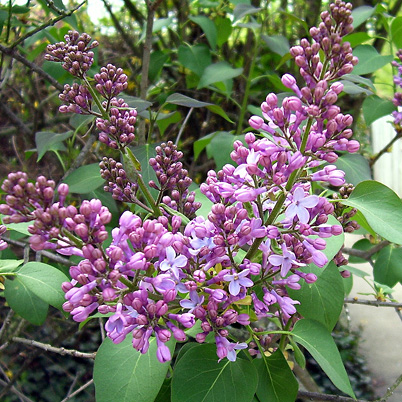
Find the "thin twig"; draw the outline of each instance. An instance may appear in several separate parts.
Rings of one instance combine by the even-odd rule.
[[[396,134],[392,139],[387,145],[383,147],[384,148],[373,157],[371,158],[369,163],[371,168],[376,162],[384,153],[389,152],[389,148],[399,139],[402,138],[402,129],[398,129],[397,131],[396,129]]]
[[[344,301],[345,303],[356,304],[372,306],[381,307],[385,307],[402,308],[402,303],[392,302],[388,302],[373,300],[365,300],[354,298],[345,298]]]
[[[112,8],[107,0],[102,0],[104,5],[108,12],[111,18],[116,29],[120,34],[120,35],[123,39],[127,47],[131,50],[134,55],[138,55],[138,51],[134,43],[133,39],[129,37],[120,23],[118,19],[113,12]]]
[[[88,154],[90,153],[92,146],[95,142],[97,140],[97,136],[94,134],[94,130],[92,130],[91,134],[88,139],[86,143],[79,154],[75,159],[68,170],[64,173],[63,177],[60,179],[60,183],[71,173],[79,167],[80,167],[83,162]]]
[[[68,266],[75,265],[71,261],[67,259],[56,254],[54,254],[45,250],[41,251],[42,256],[44,256],[54,261],[62,264]],[[1,235],[0,238],[10,244],[20,247],[24,247],[29,243],[11,239],[4,235]]]
[[[87,383],[83,385],[71,394],[61,401],[61,402],[65,402],[68,401],[79,393],[86,389],[86,388],[92,384],[93,384],[94,380],[92,379],[87,382]]]
[[[49,344],[46,344],[32,340],[18,337],[13,337],[10,339],[14,342],[20,343],[39,348],[44,350],[62,355],[69,355],[75,357],[90,359],[95,359],[96,352],[90,353],[82,352],[75,350],[70,349],[66,349],[63,347],[54,347]]]
[[[10,324],[12,316],[13,316],[14,312],[12,309],[10,309],[0,329],[0,341],[5,331],[6,327]]]
[[[24,123],[7,105],[2,99],[0,102],[0,108],[2,112],[3,116],[8,117],[8,118],[13,125],[17,128],[20,134],[24,134],[29,136],[33,134],[32,132]]]
[[[184,120],[182,125],[177,136],[175,143],[176,147],[178,144],[180,139],[186,125],[194,109],[192,106],[186,116],[185,120]]]
[[[0,51],[5,54],[10,56],[25,65],[30,69],[34,71],[39,75],[50,83],[56,88],[60,91],[63,91],[64,86],[55,79],[36,64],[33,63],[20,54],[14,49],[4,46],[0,43]]]
[[[105,339],[106,335],[104,327],[104,325],[102,317],[98,317],[100,318],[98,319],[100,330],[102,343]]]
[[[402,375],[400,375],[396,380],[387,390],[387,391],[384,396],[380,398],[375,400],[374,402],[386,402],[393,394],[393,393],[398,386],[402,383]]]
[[[366,400],[359,400],[348,397],[346,397],[335,395],[329,395],[320,393],[304,391],[299,391],[298,393],[298,397],[308,399],[312,401],[321,401],[342,402],[369,402]]]
[[[364,251],[365,250],[359,250],[352,248],[345,248],[347,247],[342,248],[342,252],[346,253],[346,254],[362,258],[363,259],[369,260],[371,256],[372,256],[390,244],[390,242],[388,241],[383,241],[368,250]]]
[[[34,402],[34,401],[23,394],[17,389],[13,386],[11,386],[10,385],[9,390],[24,401],[27,402]],[[7,382],[0,380],[0,385],[4,386],[8,386]]]
[[[46,22],[34,29],[28,32],[13,43],[11,44],[10,49],[13,49],[28,38],[50,26],[52,26],[61,20],[72,15],[73,13],[86,3],[86,0],[84,0],[84,1],[74,8],[67,12],[63,12],[58,16]],[[59,12],[61,11],[60,9]]]

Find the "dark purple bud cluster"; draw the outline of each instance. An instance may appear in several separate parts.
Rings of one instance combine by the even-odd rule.
[[[43,176],[38,177],[35,183],[29,182],[27,174],[23,172],[9,173],[7,180],[6,178],[1,187],[6,194],[5,199],[6,203],[0,205],[0,213],[7,216],[2,219],[5,224],[12,223],[27,222],[35,219],[34,212],[37,208],[45,209],[49,207],[53,201],[55,185],[54,180],[48,180]]]
[[[71,86],[67,84],[64,87],[64,91],[59,95],[59,99],[67,104],[60,106],[59,111],[63,113],[91,114],[92,97],[86,86],[75,83]]]
[[[116,68],[113,64],[109,64],[105,67],[101,67],[100,73],[94,74],[94,79],[97,83],[95,87],[100,94],[105,98],[109,100],[116,96],[127,88],[128,85],[127,80],[128,79],[126,73],[125,75],[122,68]]]
[[[342,41],[342,37],[352,32],[353,28],[352,24],[353,20],[351,14],[352,4],[344,2],[340,0],[336,0],[330,7],[330,12],[324,11],[321,15],[322,22],[316,27],[311,28],[310,33],[316,43],[310,44],[306,39],[302,39],[300,45],[292,48],[291,53],[300,69],[300,73],[306,81],[309,88],[314,87],[314,83],[324,79],[328,81],[342,76],[351,72],[359,60],[353,56],[350,44]],[[322,64],[319,53],[321,49],[324,53],[326,58],[330,64],[329,68],[322,73]]]
[[[62,67],[72,75],[81,78],[83,78],[93,63],[94,54],[92,49],[98,46],[98,42],[94,41],[90,43],[92,38],[87,33],[80,34],[76,31],[69,31],[67,35],[65,35],[65,42],[61,42],[54,44],[47,45],[47,50],[48,54],[45,55],[46,60],[58,62],[62,62]]]
[[[104,157],[102,161],[99,165],[101,169],[101,176],[108,184],[104,186],[104,190],[111,193],[114,199],[119,201],[131,203],[137,200],[136,194],[138,190],[138,184],[132,182],[128,179],[125,171],[123,167],[122,163],[118,162],[111,158]]]
[[[155,172],[159,183],[159,187],[154,181],[149,181],[149,186],[158,190],[162,195],[165,191],[169,191],[170,196],[165,195],[162,199],[163,203],[187,216],[192,217],[201,206],[200,202],[195,202],[195,193],[187,191],[192,183],[192,181],[188,175],[188,171],[184,169],[180,160],[183,156],[182,151],[177,151],[177,146],[170,141],[167,143],[163,143],[156,148],[156,157],[150,158],[149,163]]]
[[[123,148],[131,143],[135,138],[134,132],[137,113],[136,109],[129,108],[129,106],[122,98],[118,99],[114,98],[111,101],[111,107],[109,112],[110,116],[109,119],[97,118],[96,121],[96,126],[100,131],[99,136],[99,140],[114,149]]]

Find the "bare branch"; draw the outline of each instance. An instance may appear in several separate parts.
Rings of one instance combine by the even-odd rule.
[[[19,132],[24,134],[30,136],[33,134],[32,132],[24,123],[7,105],[4,101],[0,101],[0,109],[3,113],[19,131]]]
[[[31,62],[12,48],[6,47],[0,44],[0,51],[5,54],[19,61],[30,69],[34,71],[43,78],[52,84],[56,88],[62,92],[65,87],[55,79],[36,64]]]
[[[390,244],[390,242],[388,241],[383,241],[378,244],[374,246],[370,249],[365,251],[363,250],[359,250],[351,248],[345,248],[347,247],[342,248],[342,252],[346,253],[346,254],[362,258],[368,260],[370,259],[370,257]]]
[[[402,303],[392,302],[387,302],[375,300],[365,300],[354,298],[345,298],[344,301],[345,303],[356,304],[372,306],[381,307],[385,307],[402,308]]]
[[[56,262],[69,266],[74,265],[71,261],[65,258],[47,251],[43,250],[42,252],[41,250],[41,255],[46,257]],[[11,239],[4,235],[1,235],[0,238],[10,244],[20,247],[25,247],[28,243],[29,242],[24,242]]]
[[[393,393],[398,386],[402,383],[402,375],[400,375],[397,379],[388,389],[384,396],[374,401],[375,402],[386,402],[393,394]]]
[[[375,155],[375,156],[371,158],[369,163],[371,168],[376,162],[384,153],[389,152],[389,149],[398,139],[402,138],[402,129],[398,129],[397,131],[396,129],[396,134],[388,144],[384,146],[382,150]]]
[[[90,359],[95,359],[96,352],[90,353],[81,352],[76,350],[54,347],[49,344],[46,344],[32,340],[18,337],[13,337],[10,339],[14,342],[21,343],[27,345],[36,347],[44,350],[62,355],[69,355],[75,357]]]
[[[77,6],[70,10],[71,11],[66,12],[62,10],[57,10],[60,14],[59,16],[52,19],[47,22],[46,22],[34,29],[28,32],[13,43],[11,44],[10,49],[13,49],[25,40],[30,37],[46,28],[55,24],[59,21],[71,15],[83,5],[87,2],[85,0]]]
[[[14,386],[10,386],[12,387],[9,387],[9,390],[16,395],[21,399],[26,402],[34,402],[34,401],[23,394],[16,388]],[[7,386],[8,385],[6,381],[0,380],[0,385],[5,386]]]
[[[79,388],[64,399],[60,402],[66,402],[68,401],[79,393],[86,389],[89,386],[94,382],[92,378],[91,380],[87,382],[87,383],[83,385]]]
[[[320,393],[303,391],[299,391],[298,393],[298,397],[310,400],[311,401],[321,401],[342,402],[370,402],[366,400],[359,400],[348,397],[339,396],[335,395],[328,395]]]
[[[5,331],[6,327],[10,324],[12,316],[13,316],[14,312],[12,309],[10,309],[0,329],[0,341]]]

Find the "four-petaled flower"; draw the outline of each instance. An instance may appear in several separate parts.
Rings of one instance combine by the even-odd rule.
[[[305,192],[302,187],[297,187],[293,194],[293,199],[285,211],[285,216],[289,219],[293,219],[296,215],[301,223],[308,223],[310,216],[309,212],[308,212],[307,208],[311,208],[316,206],[319,201],[319,197],[315,195],[306,196]]]
[[[236,296],[239,294],[241,287],[242,286],[246,287],[250,287],[254,284],[252,280],[248,278],[247,277],[250,271],[249,269],[244,269],[244,270],[238,273],[234,273],[233,275],[229,274],[224,275],[223,278],[226,281],[230,282],[229,285],[229,291],[231,295]]]
[[[283,242],[281,246],[283,254],[281,255],[274,254],[269,257],[268,259],[271,264],[275,266],[281,267],[281,269],[280,276],[285,277],[291,268],[293,264],[299,266],[304,266],[305,264],[298,262],[294,253],[288,250],[285,244]]]
[[[179,275],[183,267],[187,265],[188,258],[183,255],[180,255],[176,257],[176,253],[173,248],[174,247],[169,246],[166,250],[166,259],[161,262],[160,267],[160,271],[169,271],[175,280],[179,281],[180,279]]]

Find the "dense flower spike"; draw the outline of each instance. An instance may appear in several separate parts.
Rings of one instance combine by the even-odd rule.
[[[180,212],[189,217],[193,217],[195,213],[201,206],[200,202],[195,202],[195,193],[187,191],[192,183],[192,181],[188,175],[188,171],[184,169],[180,160],[183,156],[182,152],[177,150],[177,146],[170,141],[167,143],[163,143],[156,148],[156,157],[150,158],[149,163],[154,170],[156,174],[159,185],[152,181],[148,184],[152,187],[160,191],[162,198],[162,202],[171,208]],[[171,196],[165,195],[168,190]]]
[[[252,317],[273,318],[288,330],[296,320],[299,301],[291,298],[287,289],[299,290],[304,282],[311,285],[318,277],[310,272],[309,263],[323,268],[329,262],[326,253],[327,239],[351,230],[353,211],[312,193],[318,182],[341,188],[341,198],[351,191],[345,184],[345,174],[334,165],[338,151],[356,152],[360,146],[351,136],[352,116],[342,114],[336,102],[344,87],[334,80],[351,71],[357,62],[348,43],[341,41],[352,29],[351,4],[336,0],[327,12],[322,13],[319,27],[311,29],[312,43],[305,39],[290,50],[305,82],[301,87],[292,75],[284,74],[281,82],[296,95],[285,97],[281,103],[275,94],[268,94],[261,106],[262,116],[251,116],[250,126],[264,134],[246,133],[243,141],[235,141],[231,155],[234,164],[227,164],[219,171],[210,171],[200,190],[213,204],[207,217],[194,216],[201,205],[189,189],[192,182],[181,161],[183,153],[170,141],[156,147],[156,156],[149,161],[157,180],[148,184],[159,192],[157,200],[150,201],[142,187],[140,172],[136,172],[139,183],[132,182],[122,164],[111,158],[104,158],[100,165],[102,177],[106,180],[105,190],[117,200],[138,205],[155,217],[144,218],[127,210],[120,217],[118,226],[112,230],[112,243],[106,248],[103,244],[107,236],[105,225],[111,221],[111,214],[98,200],[84,201],[80,208],[64,204],[69,188],[62,184],[58,189],[59,201],[54,203],[55,184],[41,177],[34,186],[23,173],[12,174],[3,184],[7,202],[0,210],[12,222],[33,220],[31,244],[35,250],[53,248],[66,255],[78,254],[83,260],[70,268],[71,281],[62,284],[66,300],[63,307],[78,323],[85,320],[96,310],[102,314],[110,313],[105,327],[107,335],[115,344],[130,336],[135,349],[143,353],[148,352],[151,336],[156,338],[158,361],[165,362],[172,358],[166,343],[172,337],[181,342],[186,339],[186,330],[199,323],[195,339],[203,343],[210,334],[215,338],[218,358],[234,361],[238,350],[247,348],[247,344],[228,341],[232,325],[248,326]],[[92,102],[103,108],[97,115],[96,125],[100,132],[98,140],[124,153],[133,140],[137,113],[123,100],[115,97],[127,87],[127,78],[121,69],[109,64],[94,76],[95,90],[84,80],[81,85],[66,86],[61,98],[66,104],[61,110],[77,113],[92,113]],[[90,38],[70,31],[65,43],[50,46],[48,59],[63,62],[65,68],[77,77],[84,78],[92,59]],[[275,339],[259,336],[250,343],[250,353],[256,355],[255,342],[259,337],[263,349]],[[346,262],[341,252],[334,259],[339,266]],[[140,202],[140,189],[148,204]],[[105,99],[103,105],[97,98],[98,94]],[[340,217],[334,222],[333,214]]]
[[[136,121],[137,111],[134,109],[128,107],[130,106],[121,99],[112,98],[111,102],[110,115],[109,119],[99,118],[96,121],[96,126],[100,131],[99,136],[99,140],[114,149],[123,148],[132,142],[135,138],[134,133],[135,129],[134,125]]]
[[[90,68],[93,63],[94,54],[92,49],[98,46],[98,42],[93,40],[91,44],[91,38],[88,34],[84,33],[80,35],[77,31],[69,31],[67,35],[65,35],[65,42],[61,42],[54,44],[48,45],[47,50],[48,54],[45,55],[45,58],[50,61],[61,62],[64,69],[68,71],[71,75],[82,78],[86,75],[86,73]]]

